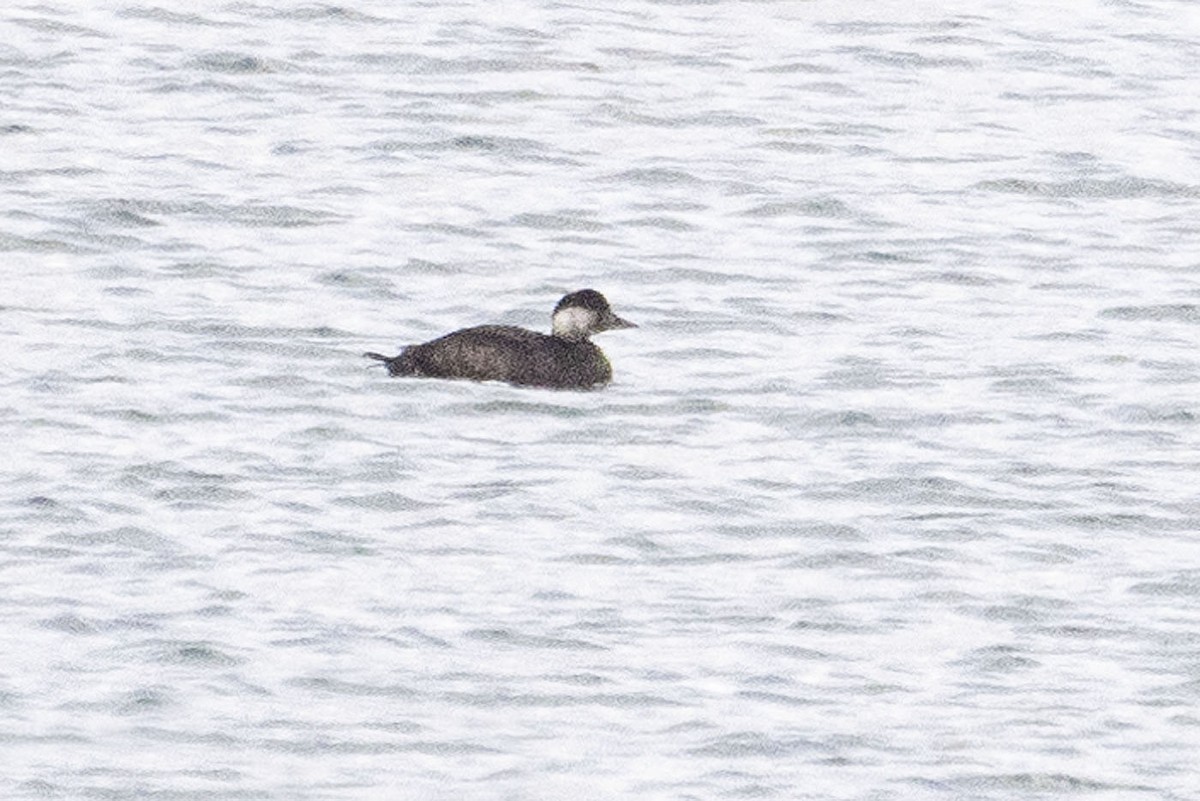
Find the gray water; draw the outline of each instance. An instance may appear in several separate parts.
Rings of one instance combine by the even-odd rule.
[[[1190,2],[976,3],[683,2],[299,5],[211,2],[183,12],[135,2],[7,5],[0,24],[0,325],[4,338],[0,439],[6,452],[0,528],[0,797],[7,799],[1195,799],[1200,794],[1200,503],[1197,499],[1200,302],[1200,17]],[[485,384],[390,379],[359,356],[489,321],[544,329],[558,297],[593,286],[641,328],[602,335],[616,381],[600,393],[564,393]]]

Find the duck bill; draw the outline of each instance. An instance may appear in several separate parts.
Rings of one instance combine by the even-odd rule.
[[[602,321],[603,330],[611,330],[633,328],[638,328],[636,324],[619,317],[611,312],[608,312]]]

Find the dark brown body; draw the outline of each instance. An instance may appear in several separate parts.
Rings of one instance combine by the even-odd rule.
[[[396,358],[372,353],[366,355],[384,362],[391,375],[502,381],[511,384],[566,389],[589,389],[607,384],[612,378],[611,366],[601,350],[586,339],[576,340],[542,334],[513,326],[482,326],[460,330],[423,344],[406,347]]]

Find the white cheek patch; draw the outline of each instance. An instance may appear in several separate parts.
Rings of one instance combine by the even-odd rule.
[[[589,333],[594,322],[594,313],[586,309],[575,307],[568,307],[554,314],[552,320],[552,326],[555,333],[566,335],[576,335]]]

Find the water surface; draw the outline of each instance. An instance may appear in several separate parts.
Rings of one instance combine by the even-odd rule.
[[[1033,9],[999,0],[916,9],[901,3],[643,2],[593,7],[554,3],[297,5],[213,2],[182,10],[127,2],[90,9],[24,4],[4,12],[0,53],[0,329],[7,338],[0,430],[8,455],[0,513],[0,700],[5,798],[200,799],[714,799],[1187,799],[1195,793],[1200,603],[1198,202],[1197,18],[1188,4],[1166,0]],[[601,336],[617,378],[597,394],[389,378],[359,357],[486,321],[544,329],[561,294],[594,286],[642,328]]]

